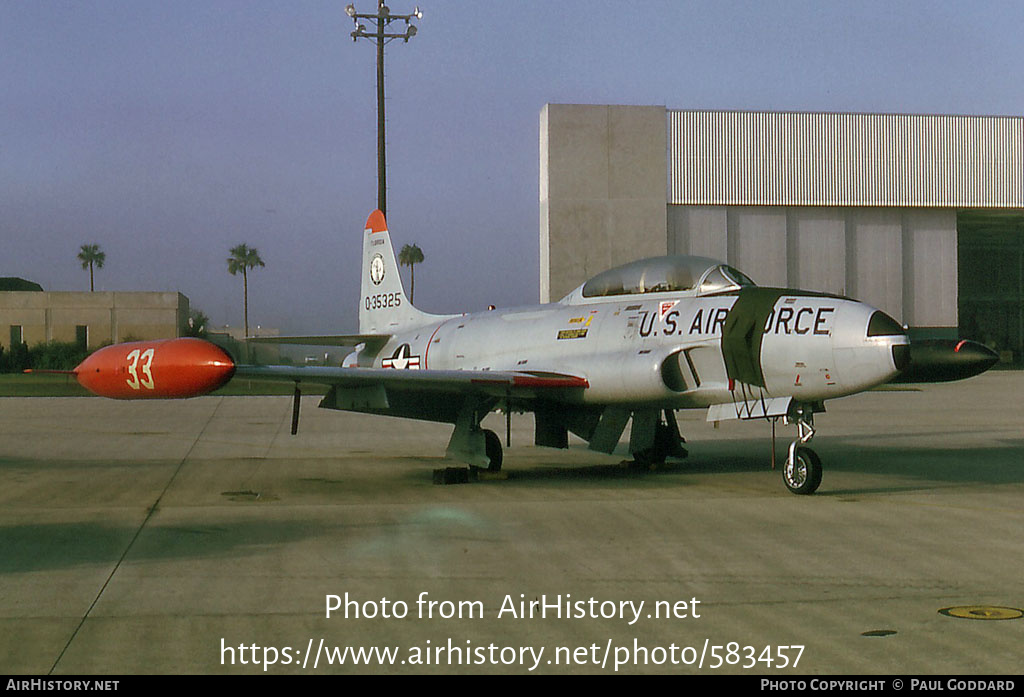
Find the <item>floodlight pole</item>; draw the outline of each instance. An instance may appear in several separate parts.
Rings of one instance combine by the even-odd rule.
[[[417,34],[417,27],[411,24],[411,19],[422,19],[422,13],[417,6],[412,14],[404,15],[393,15],[383,1],[379,0],[377,14],[363,14],[356,12],[353,4],[347,5],[345,9],[347,15],[353,19],[356,29],[351,34],[354,42],[361,38],[365,38],[375,42],[377,50],[377,101],[378,123],[378,208],[386,217],[386,156],[385,133],[385,96],[384,45],[394,39],[403,39],[404,43]],[[403,20],[406,24],[406,32],[399,34],[386,32],[388,25],[395,20]],[[375,31],[367,32],[365,25],[358,23],[361,18],[375,23]]]
[[[384,47],[384,22],[378,22],[376,43],[377,59],[377,122],[378,141],[377,145],[378,193],[378,209],[386,216],[386,202],[387,194],[386,181],[385,94]],[[379,3],[383,8],[383,0]]]

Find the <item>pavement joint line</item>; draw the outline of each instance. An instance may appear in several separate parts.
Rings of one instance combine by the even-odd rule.
[[[52,675],[72,643],[102,596],[111,581],[139,537],[142,531],[158,509],[160,503],[205,432],[223,403],[224,397],[220,397],[209,417],[183,457],[155,501],[149,508],[145,517],[119,558],[88,608],[70,636],[46,675]]]
[[[252,480],[259,471],[263,464],[267,459],[274,446],[277,442],[285,425],[288,424],[290,433],[291,418],[292,410],[291,402],[289,400],[285,413],[284,418],[279,421],[277,429],[267,445],[263,455],[256,467],[245,481],[243,485],[248,486]]]
[[[288,402],[283,418],[280,419],[276,430],[273,437],[268,442],[267,447],[264,453],[263,459],[266,459],[277,442],[286,424],[289,426],[289,438],[290,436],[290,432],[292,408],[291,402]]]

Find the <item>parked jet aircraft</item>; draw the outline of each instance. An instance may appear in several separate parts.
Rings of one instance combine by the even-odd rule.
[[[502,446],[496,433],[481,428],[481,420],[494,409],[534,412],[536,445],[566,448],[570,431],[588,442],[591,449],[611,454],[630,420],[629,451],[637,463],[648,464],[686,455],[674,416],[676,409],[704,408],[709,420],[782,418],[798,427],[783,469],[785,485],[795,494],[811,494],[820,486],[821,460],[807,444],[814,435],[814,414],[823,411],[825,400],[860,392],[888,382],[942,381],[968,377],[987,370],[998,358],[989,348],[970,341],[910,342],[903,327],[884,312],[851,299],[824,293],[760,287],[736,269],[713,259],[689,256],[659,257],[632,262],[599,274],[553,304],[466,314],[432,316],[413,307],[405,294],[384,216],[377,210],[369,216],[364,233],[358,335],[279,338],[270,342],[356,346],[340,367],[241,366],[215,344],[189,338],[119,344],[96,351],[73,371],[80,383],[96,394],[123,399],[189,397],[209,393],[236,375],[294,381],[293,434],[297,426],[300,383],[329,385],[320,407],[451,423],[455,427],[447,447],[447,457],[496,471],[502,465]]]

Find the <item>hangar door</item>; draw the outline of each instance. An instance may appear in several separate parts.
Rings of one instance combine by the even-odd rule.
[[[981,341],[1000,353],[1002,360],[1021,365],[1024,361],[1024,211],[971,211],[959,211],[957,218],[958,245],[959,327],[961,336]]]

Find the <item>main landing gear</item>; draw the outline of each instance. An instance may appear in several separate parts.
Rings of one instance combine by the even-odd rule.
[[[494,474],[499,473],[502,466],[503,454],[500,439],[496,433],[480,426],[482,419],[486,416],[493,404],[479,399],[466,399],[460,407],[455,422],[455,426],[446,451],[447,458],[464,463],[470,467],[448,467],[434,472],[434,482],[444,484],[460,483],[476,479],[479,473],[484,471]]]
[[[822,470],[821,460],[814,450],[805,446],[814,436],[813,417],[813,408],[809,405],[797,405],[786,418],[787,422],[795,422],[798,429],[798,437],[790,444],[786,461],[783,468],[783,481],[790,492],[800,495],[813,494],[821,484]]]
[[[500,439],[496,433],[488,429],[483,429],[485,441],[485,453],[488,461],[486,469],[492,473],[501,471],[503,457],[503,452]]]
[[[477,399],[466,399],[460,407],[446,453],[447,458],[462,462],[477,469],[484,469],[491,472],[497,472],[501,470],[503,456],[501,443],[497,434],[490,430],[481,428],[481,422],[494,404]]]
[[[434,470],[433,484],[460,484],[475,481],[480,477],[482,472],[488,472],[494,475],[500,473],[503,457],[503,453],[500,440],[496,433],[490,430],[477,427],[471,432],[477,435],[473,438],[483,437],[484,455],[485,460],[473,459],[478,464],[471,464],[467,467],[450,467]]]
[[[658,417],[654,427],[654,438],[651,447],[633,453],[632,467],[645,470],[655,465],[663,464],[668,456],[681,459],[688,457],[688,452],[684,446],[685,440],[681,435],[673,411],[669,409],[663,410],[664,418]]]

